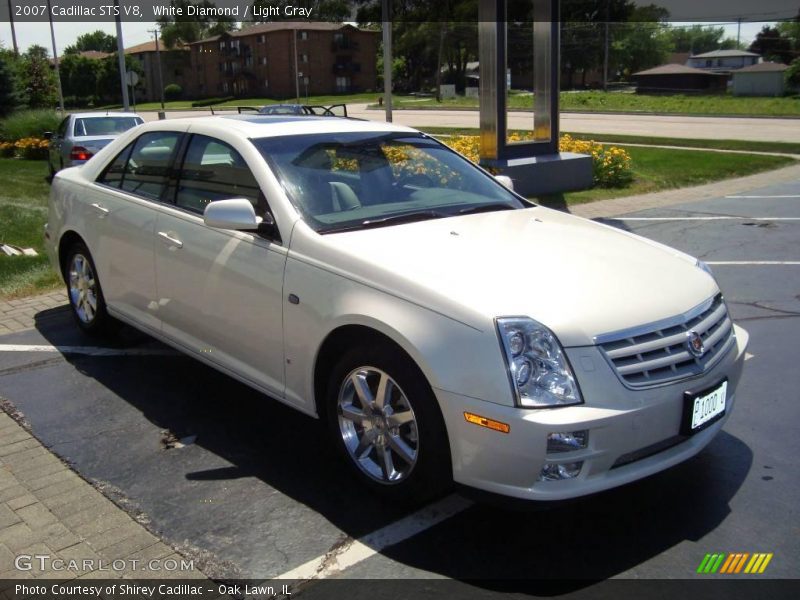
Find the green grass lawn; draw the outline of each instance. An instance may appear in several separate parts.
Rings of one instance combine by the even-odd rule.
[[[690,150],[674,150],[670,149],[620,146],[630,152],[635,179],[629,187],[622,189],[609,189],[599,188],[563,194],[563,196],[537,198],[542,204],[569,205],[654,192],[670,189],[692,186],[735,177],[740,177],[785,166],[797,162],[794,158],[758,155],[717,153]]]
[[[50,267],[43,246],[43,226],[46,221],[49,186],[45,179],[47,172],[46,162],[9,159],[0,159],[0,181],[4,182],[0,190],[0,241],[22,247],[33,247],[40,255],[35,257],[19,256],[9,257],[0,252],[0,297],[6,299],[49,290],[61,284],[60,279]]]
[[[299,100],[301,104],[320,105],[328,106],[334,104],[352,104],[377,103],[379,97],[383,95],[379,92],[358,94],[311,96],[307,98],[303,95]],[[216,107],[254,106],[258,107],[269,104],[286,103],[295,103],[295,98],[281,100],[259,97],[257,98],[240,98],[212,105]],[[165,102],[165,109],[191,109],[192,100],[180,100],[178,101]],[[160,102],[136,103],[136,110],[161,110]],[[110,105],[97,108],[108,109],[119,109],[122,105]],[[200,107],[207,111],[209,107]],[[400,96],[392,96],[398,100]]]
[[[6,299],[47,291],[63,285],[55,272],[50,268],[43,246],[43,226],[46,220],[49,187],[45,179],[47,172],[46,162],[14,159],[0,159],[0,180],[3,184],[0,194],[0,241],[23,247],[33,247],[41,254],[36,257],[10,257],[0,254],[0,298]],[[635,179],[632,185],[624,189],[596,189],[569,193],[562,196],[537,199],[544,204],[573,204],[701,184],[717,180],[745,175],[776,168],[795,162],[793,158],[743,154],[710,153],[692,150],[673,150],[656,148],[628,147],[633,163]]]
[[[626,112],[643,113],[731,116],[800,116],[800,96],[772,98],[762,98],[736,97],[729,95],[640,95],[631,93],[593,91],[591,92],[562,92],[560,96],[560,111],[589,112]],[[422,100],[414,98],[400,97],[395,100],[395,107],[400,108],[478,108],[478,98],[457,97],[439,103],[433,98]],[[509,97],[509,109],[532,109],[533,99],[531,94],[512,92]]]

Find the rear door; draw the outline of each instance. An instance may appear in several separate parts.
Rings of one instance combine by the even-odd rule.
[[[217,138],[196,134],[190,137],[174,182],[174,207],[162,209],[158,218],[155,237],[156,279],[163,333],[205,359],[282,398],[284,377],[283,364],[282,290],[287,251],[278,239],[271,239],[260,234],[210,228],[203,223],[203,211],[209,202],[228,198],[246,198],[253,203],[257,215],[262,216],[270,210],[267,201],[254,176],[252,169],[233,146]]]
[[[111,310],[157,332],[161,328],[155,282],[154,234],[157,215],[168,186],[169,174],[184,134],[179,131],[153,131],[139,136],[112,160],[88,191],[87,228],[91,230],[93,242],[90,248],[100,275],[105,299]]]

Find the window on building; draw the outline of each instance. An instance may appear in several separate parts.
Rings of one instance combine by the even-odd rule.
[[[249,55],[245,57],[244,63],[245,67],[251,67],[253,64],[253,57],[250,55]]]
[[[302,40],[307,40],[308,38],[308,32],[306,31],[300,31],[299,34],[299,39]]]
[[[269,83],[268,79],[264,79],[263,84],[265,89],[269,87]]]
[[[239,48],[240,40],[236,39],[230,41],[230,47],[236,49],[238,49]]]
[[[267,65],[267,57],[265,56],[263,56],[259,58],[259,64],[263,66]]]
[[[342,43],[344,40],[344,33],[342,32],[335,32],[333,37],[334,41],[338,43]]]
[[[349,91],[350,83],[350,78],[345,76],[336,77],[336,92],[345,92]]]
[[[309,62],[309,58],[307,54],[301,54],[300,57],[300,62],[303,63],[307,63]]]
[[[224,50],[226,47],[226,42],[223,40],[222,39],[219,43],[219,48],[220,50]]]
[[[228,82],[223,82],[222,85],[222,91],[227,93],[229,90],[229,86]]]
[[[266,35],[262,34],[258,36],[257,41],[262,44],[265,43],[266,39]]]

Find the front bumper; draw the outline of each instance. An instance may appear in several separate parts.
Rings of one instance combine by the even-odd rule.
[[[645,477],[687,460],[706,446],[721,429],[735,406],[737,386],[741,375],[748,338],[747,331],[735,326],[736,344],[714,368],[699,376],[669,385],[636,391],[625,388],[596,347],[573,348],[566,351],[581,388],[585,404],[562,408],[531,410],[499,405],[442,390],[435,390],[446,422],[450,441],[454,480],[459,483],[493,493],[529,500],[561,500],[598,492]],[[680,436],[684,392],[701,392],[720,382],[724,377],[729,381],[725,416],[707,428],[689,437]],[[577,451],[547,454],[547,435],[553,432],[570,432],[589,430],[588,447]],[[541,470],[546,463],[566,463],[583,462],[580,472],[575,478],[558,481],[538,481]],[[469,423],[464,418],[465,410],[510,425],[510,432],[503,433]]]

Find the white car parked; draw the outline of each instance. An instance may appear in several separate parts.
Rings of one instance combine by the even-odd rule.
[[[719,432],[734,406],[748,335],[732,322],[717,284],[705,264],[678,251],[610,227],[530,204],[484,171],[430,137],[411,129],[374,122],[310,117],[235,116],[158,121],[127,131],[84,165],[56,174],[45,235],[52,262],[64,275],[77,324],[87,333],[107,332],[119,319],[289,405],[325,421],[335,444],[356,475],[378,492],[403,499],[427,497],[456,482],[482,490],[523,499],[557,500],[596,492],[650,475],[695,455]]]

